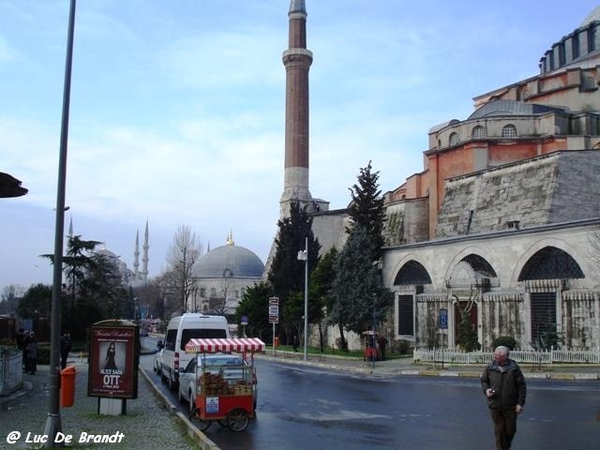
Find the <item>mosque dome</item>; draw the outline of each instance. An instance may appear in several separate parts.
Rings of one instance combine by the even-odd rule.
[[[592,22],[600,20],[600,6],[598,6],[588,15],[582,23],[580,27],[581,28],[586,26]]]
[[[264,271],[264,264],[256,254],[245,248],[234,244],[230,236],[226,245],[218,247],[208,252],[197,261],[194,271],[197,278],[219,278],[223,277],[248,278],[261,278]]]

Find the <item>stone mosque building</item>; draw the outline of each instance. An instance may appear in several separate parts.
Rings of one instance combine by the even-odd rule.
[[[416,348],[456,344],[458,323],[466,316],[484,348],[489,348],[497,336],[513,336],[522,348],[537,347],[558,332],[565,348],[600,348],[600,7],[595,9],[574,31],[550,45],[539,61],[539,74],[474,98],[474,113],[462,120],[453,119],[429,129],[429,148],[424,151],[424,168],[385,194],[387,220],[382,268],[385,283],[395,294],[395,303],[385,331],[390,340],[409,340]],[[346,210],[328,210],[328,202],[312,198],[308,188],[308,73],[313,54],[306,48],[306,1],[291,0],[289,14],[289,48],[283,54],[286,77],[285,185],[281,201],[281,215],[285,214],[292,200],[306,205],[313,217],[313,230],[325,253],[333,246],[341,248],[346,238],[344,228],[348,220]],[[326,339],[331,346],[337,336],[331,328]]]
[[[246,289],[261,281],[265,266],[259,257],[250,250],[244,247],[235,245],[231,231],[228,235],[226,245],[210,250],[197,261],[193,269],[193,278],[196,286],[187,300],[188,304],[187,311],[224,315],[228,316],[233,314]]]

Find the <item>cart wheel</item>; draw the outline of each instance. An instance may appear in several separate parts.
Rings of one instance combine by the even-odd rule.
[[[189,414],[188,419],[195,424],[200,431],[204,431],[208,429],[211,423],[211,421],[201,419],[200,414],[199,416],[200,411],[199,408],[194,408],[194,410]]]
[[[229,427],[232,431],[239,432],[244,431],[247,427],[249,422],[249,418],[247,412],[243,409],[239,408],[231,411],[227,414],[227,423]]]

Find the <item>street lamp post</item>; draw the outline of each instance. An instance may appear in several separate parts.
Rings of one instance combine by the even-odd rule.
[[[375,368],[375,361],[377,353],[376,350],[376,309],[375,305],[376,305],[375,299],[376,297],[374,295],[373,300],[373,326],[372,343],[371,341],[372,348],[371,357],[372,363],[372,367]]]
[[[49,410],[44,433],[47,437],[44,447],[50,448],[54,446],[57,434],[62,432],[59,397],[60,393],[60,354],[61,320],[61,292],[62,280],[64,220],[65,206],[66,176],[68,133],[71,81],[73,45],[75,20],[76,0],[71,0],[70,5],[67,40],[62,112],[58,174],[55,231],[55,245],[54,249],[51,324],[51,346],[49,384]]]
[[[305,269],[304,292],[304,341],[303,358],[306,362],[307,358],[307,351],[308,329],[308,236],[305,239],[305,249],[298,252],[298,260],[304,261]]]

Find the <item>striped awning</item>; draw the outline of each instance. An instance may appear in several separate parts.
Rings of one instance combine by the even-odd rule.
[[[241,353],[246,352],[261,352],[265,350],[265,345],[263,341],[257,338],[218,339],[198,339],[192,338],[186,345],[185,349],[186,353],[205,353],[228,352],[237,352]]]

